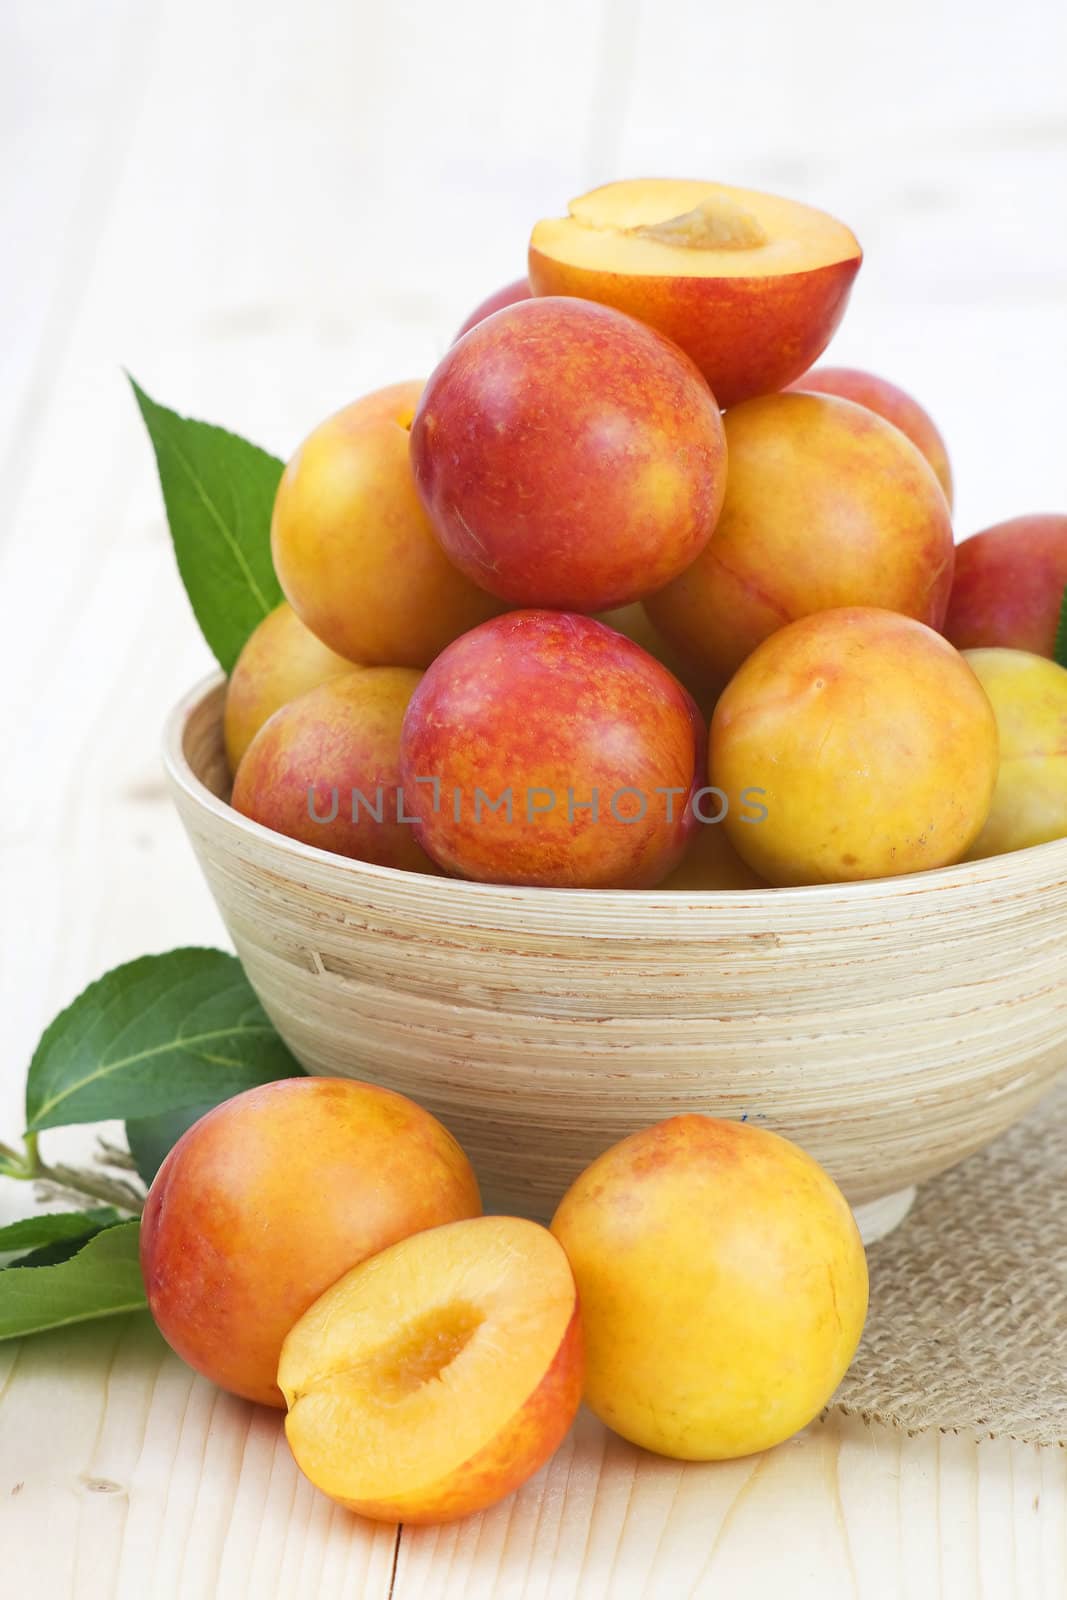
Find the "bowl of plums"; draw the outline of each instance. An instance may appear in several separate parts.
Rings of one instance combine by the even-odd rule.
[[[314,1074],[368,1079],[413,1097],[455,1133],[481,1176],[488,1208],[543,1219],[589,1161],[633,1131],[688,1111],[756,1123],[796,1140],[836,1178],[870,1241],[904,1217],[917,1185],[976,1150],[1025,1113],[1067,1061],[1067,515],[1031,512],[956,541],[947,447],[925,408],[886,376],[821,362],[860,270],[862,249],[848,226],[806,204],[718,183],[660,179],[609,183],[532,227],[526,276],[480,305],[425,381],[401,381],[358,399],[310,429],[281,473],[269,512],[269,559],[278,587],[227,673],[198,686],[170,716],[166,768],[181,817],[254,990],[300,1063]]]

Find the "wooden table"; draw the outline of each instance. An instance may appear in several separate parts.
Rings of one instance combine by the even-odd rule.
[[[3,742],[0,1137],[18,1137],[24,1069],[44,1023],[95,974],[142,951],[225,940],[159,778],[158,731],[168,706],[209,664],[175,575],[151,464],[120,365],[169,405],[230,424],[284,455],[318,418],[371,386],[428,369],[473,301],[520,270],[529,222],[596,180],[635,170],[692,172],[793,191],[842,212],[870,253],[835,359],[881,368],[927,398],[955,450],[962,532],[1016,512],[1065,506],[1061,376],[1067,366],[1061,96],[1067,12],[1020,0],[1008,29],[997,7],[899,0],[891,15],[841,3],[728,6],[700,0],[554,0],[518,11],[482,0],[442,6],[266,0],[9,0],[0,28],[5,335],[0,393]],[[142,1316],[0,1345],[0,1552],[6,1592],[26,1597],[323,1597],[762,1597],[1057,1600],[1067,1591],[1067,1457],[1061,1452],[933,1435],[910,1439],[835,1417],[767,1456],[725,1466],[680,1466],[633,1451],[586,1417],[542,1475],[497,1510],[444,1530],[375,1529],[333,1507],[297,1476],[274,1416],[214,1391],[171,1356]],[[0,1222],[18,1214],[30,1197],[0,1183]],[[85,1152],[88,1134],[46,1135],[53,1154]]]

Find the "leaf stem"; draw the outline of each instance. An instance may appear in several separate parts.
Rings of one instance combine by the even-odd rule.
[[[37,1134],[25,1135],[25,1153],[21,1154],[0,1141],[0,1174],[16,1180],[44,1183],[82,1200],[91,1199],[138,1216],[143,1209],[145,1194],[133,1184],[121,1179],[61,1164],[46,1163],[40,1156]]]
[[[0,1175],[6,1176],[16,1179],[23,1179],[29,1176],[26,1167],[26,1160],[24,1156],[0,1140]]]
[[[84,1198],[90,1198],[137,1216],[143,1211],[146,1195],[121,1179],[116,1179],[59,1164],[53,1166],[42,1162],[34,1175],[35,1179]]]
[[[94,1160],[98,1166],[113,1168],[131,1172],[137,1172],[135,1160],[128,1150],[114,1144],[102,1137],[98,1137]]]

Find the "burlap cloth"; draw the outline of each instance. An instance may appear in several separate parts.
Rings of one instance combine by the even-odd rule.
[[[934,1427],[982,1437],[1004,1435],[1040,1445],[1067,1445],[1067,1074],[1028,1117],[986,1149],[921,1187],[911,1213],[896,1231],[870,1249],[871,1297],[867,1326],[857,1357],[831,1406],[912,1432]]]

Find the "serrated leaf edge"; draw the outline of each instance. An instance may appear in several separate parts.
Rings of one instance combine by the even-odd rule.
[[[189,1039],[175,1040],[157,1049],[137,1053],[91,1074],[59,1095],[54,1094],[31,1113],[28,1096],[34,1067],[71,1011],[102,985],[114,979],[116,975],[161,960],[201,955],[220,957],[238,969],[234,976],[235,985],[241,970],[238,958],[230,952],[211,947],[181,946],[173,950],[146,954],[112,968],[89,983],[64,1007],[60,1010],[44,1030],[33,1053],[28,1071],[26,1114],[27,1131],[40,1132],[50,1125],[45,1119],[54,1108],[87,1084],[109,1076],[113,1070],[137,1060],[188,1045]],[[214,1030],[203,1038],[231,1036],[236,1032],[254,1033],[267,1037],[276,1037],[276,1031],[266,1018],[261,1025]],[[227,1064],[219,1057],[219,1064]]]
[[[147,1296],[143,1287],[139,1297],[128,1302],[121,1302],[81,1313],[68,1314],[51,1321],[43,1322],[37,1327],[6,1333],[0,1327],[0,1342],[14,1338],[28,1337],[35,1333],[52,1331],[62,1327],[145,1309],[147,1305]],[[9,1279],[10,1273],[31,1272],[36,1279],[40,1273],[60,1272],[81,1258],[85,1252],[94,1249],[101,1239],[132,1227],[139,1231],[140,1223],[134,1219],[103,1230],[87,1240],[84,1247],[66,1261],[50,1267],[20,1267],[17,1262],[4,1270],[0,1276]]]

